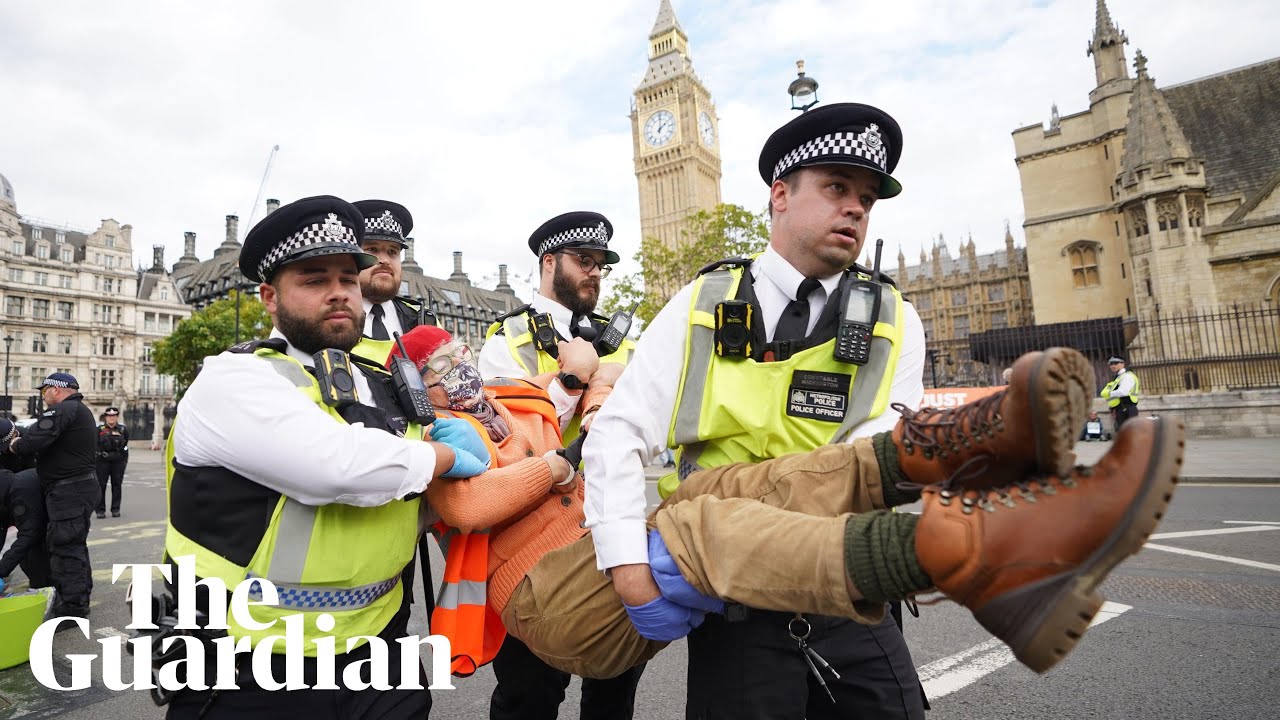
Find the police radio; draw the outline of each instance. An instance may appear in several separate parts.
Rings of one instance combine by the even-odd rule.
[[[437,418],[430,400],[428,391],[416,366],[409,358],[402,342],[400,333],[394,333],[394,339],[401,355],[392,356],[391,373],[398,402],[407,415],[409,420],[424,425],[432,422]]]
[[[717,304],[715,311],[715,352],[720,357],[750,357],[752,353],[752,339],[754,331],[754,308],[749,302],[741,300],[727,300]]]
[[[839,321],[833,355],[836,360],[857,365],[864,365],[868,362],[874,327],[879,315],[881,296],[881,287],[878,281],[883,240],[877,240],[875,259],[870,280],[856,280],[846,285]]]
[[[528,323],[533,342],[537,350],[544,352],[554,358],[558,358],[558,338],[551,317],[549,313],[529,314]]]
[[[326,405],[337,408],[345,407],[359,402],[355,387],[353,372],[347,353],[334,348],[326,348],[313,355],[314,365],[322,399]]]
[[[638,307],[638,302],[629,310],[619,310],[615,311],[601,334],[595,339],[594,343],[598,356],[603,357],[616,353],[624,341],[632,323],[634,314]]]

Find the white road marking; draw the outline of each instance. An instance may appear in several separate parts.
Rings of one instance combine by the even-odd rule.
[[[1152,534],[1149,539],[1167,539],[1205,536],[1280,530],[1280,525],[1257,525],[1245,527],[1173,532]]]
[[[105,638],[115,636],[128,637],[128,633],[120,631],[110,626],[105,627],[94,630],[94,634]]]
[[[1257,525],[1269,525],[1280,526],[1280,521],[1222,521],[1226,524]]]
[[[1225,556],[1169,546],[1147,543],[1144,548],[1157,550],[1201,558],[1237,564],[1245,566],[1280,572],[1280,565],[1270,564],[1244,559]]]
[[[995,638],[951,656],[932,662],[917,669],[927,697],[932,701],[957,691],[1015,661],[1014,653],[999,640]],[[1091,623],[1090,627],[1096,626],[1130,610],[1131,606],[1106,601]]]

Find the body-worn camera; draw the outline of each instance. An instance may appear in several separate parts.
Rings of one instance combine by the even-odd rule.
[[[554,358],[558,358],[558,338],[551,317],[549,313],[538,313],[529,315],[529,327],[533,342],[537,350],[544,352]]]
[[[715,311],[715,353],[723,357],[750,357],[752,353],[752,344],[754,316],[754,309],[749,302],[741,300],[727,300],[717,304]]]
[[[337,408],[345,407],[359,402],[355,387],[352,368],[347,353],[333,348],[326,348],[314,354],[313,359],[321,396],[326,405]]]

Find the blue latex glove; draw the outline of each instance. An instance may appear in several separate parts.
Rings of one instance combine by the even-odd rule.
[[[668,642],[679,639],[687,635],[702,623],[706,613],[669,601],[664,596],[659,597],[643,605],[635,607],[623,604],[632,623],[643,637],[653,641]]]
[[[0,578],[0,593],[3,593],[6,584],[3,578]]]
[[[455,460],[450,469],[443,474],[444,477],[457,478],[470,477],[481,474],[488,469],[488,462],[480,460],[465,450],[454,447]]]
[[[652,575],[660,590],[663,597],[675,603],[702,611],[720,614],[724,612],[724,601],[701,593],[685,580],[679,570],[674,558],[670,554],[659,532],[655,529],[649,531],[648,542],[649,563]]]
[[[490,461],[490,456],[487,448],[483,440],[469,422],[461,418],[438,418],[429,428],[429,433],[432,440],[448,445],[455,449],[461,449],[487,465]]]

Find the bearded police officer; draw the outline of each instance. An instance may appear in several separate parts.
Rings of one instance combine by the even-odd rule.
[[[759,170],[770,191],[770,246],[756,259],[720,262],[675,295],[645,330],[632,363],[595,419],[585,447],[585,475],[591,479],[585,507],[601,569],[612,569],[612,581],[630,612],[641,612],[660,596],[647,562],[644,467],[663,446],[677,446],[677,477],[728,463],[754,462],[892,429],[899,416],[890,403],[916,408],[923,397],[924,336],[919,317],[887,278],[872,276],[854,263],[865,245],[869,214],[878,200],[897,196],[902,186],[891,176],[902,150],[902,133],[893,118],[877,108],[845,102],[808,111],[773,133],[760,153]],[[688,718],[921,718],[924,712],[920,685],[902,634],[888,616],[878,625],[731,606],[724,615],[711,615],[689,637]],[[797,634],[840,674],[824,676],[835,703],[823,692],[796,638]]]
[[[361,249],[378,259],[377,263],[361,272],[360,281],[365,314],[364,335],[374,341],[390,341],[396,333],[404,334],[425,321],[425,311],[421,303],[399,296],[402,279],[402,254],[408,243],[406,238],[413,228],[413,217],[403,205],[384,200],[364,200],[353,203],[364,217],[365,231]],[[386,352],[390,350],[390,342],[385,345]]]
[[[56,372],[47,377],[38,388],[48,409],[39,415],[36,424],[8,443],[9,451],[19,455],[35,455],[38,475],[44,493],[46,514],[46,540],[52,582],[57,592],[49,617],[88,617],[92,585],[92,571],[86,543],[92,514],[100,495],[94,460],[97,426],[91,411],[84,405],[78,382],[71,374]],[[75,627],[69,623],[63,623],[58,628]]]
[[[109,485],[111,492],[111,517],[120,517],[122,494],[122,483],[128,458],[129,433],[127,427],[119,422],[119,408],[110,406],[103,414],[103,423],[98,429],[97,464],[97,474],[101,491],[101,495],[97,505],[97,518],[104,518],[106,510],[106,498]]]
[[[479,359],[479,370],[486,379],[501,377],[527,378],[550,372],[560,373],[549,389],[568,442],[577,436],[580,421],[595,409],[579,407],[583,389],[596,371],[596,353],[560,352],[561,345],[579,346],[597,339],[609,319],[594,313],[602,281],[621,258],[607,247],[614,231],[609,220],[597,212],[575,211],[553,217],[534,231],[527,243],[539,262],[539,289],[532,302],[499,318],[490,326]],[[598,359],[611,376],[626,363],[635,346],[631,339],[624,339],[617,349]]]
[[[422,419],[396,400],[390,379],[380,367],[347,360],[363,329],[359,274],[378,260],[360,249],[365,220],[353,205],[330,195],[301,199],[270,214],[248,233],[238,263],[243,275],[261,283],[259,295],[275,322],[269,339],[244,343],[209,359],[181,401],[167,453],[169,512],[165,549],[168,557],[194,556],[197,576],[219,579],[232,589],[249,577],[265,577],[277,586],[281,603],[251,607],[255,622],[265,624],[302,613],[307,645],[330,636],[338,652],[336,677],[344,677],[343,667],[371,657],[366,637],[377,636],[396,648],[395,638],[405,637],[409,612],[400,575],[413,555],[418,529],[419,495],[434,476],[466,477],[486,469],[488,454],[474,430],[435,423],[432,437],[447,437],[453,446],[423,440]],[[168,717],[425,718],[431,703],[428,690],[401,690],[400,662],[388,663],[390,690],[317,689],[285,693],[263,690],[248,671],[237,675],[238,690],[183,691],[173,699]],[[282,635],[281,622],[264,631],[230,618],[228,634],[256,642]],[[276,677],[283,677],[285,643],[275,642],[272,666]],[[335,619],[332,632],[320,632],[315,621],[324,612]],[[315,677],[317,658],[302,658],[306,676]],[[204,600],[178,597],[179,604]]]

